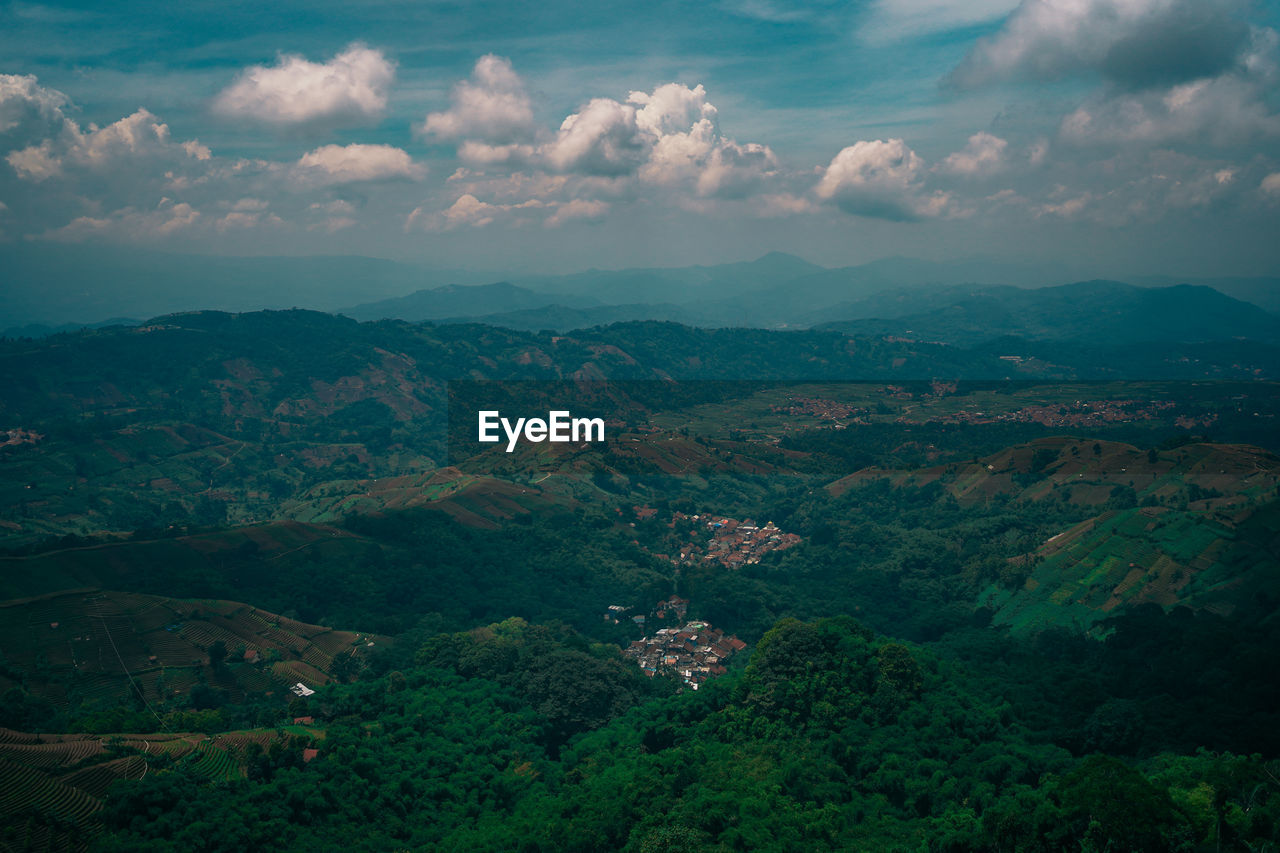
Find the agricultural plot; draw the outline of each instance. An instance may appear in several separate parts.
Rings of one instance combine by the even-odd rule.
[[[982,595],[982,602],[995,610],[994,622],[1022,631],[1033,631],[1054,625],[1087,629],[1121,607],[1151,602],[1166,607],[1180,605],[1229,613],[1236,607],[1241,578],[1256,571],[1256,579],[1274,575],[1272,510],[1230,521],[1193,511],[1184,512],[1162,508],[1138,508],[1106,514],[1049,540],[1038,552],[1039,561],[1021,589],[1009,591],[990,586]]]
[[[0,824],[6,824],[11,820],[22,820],[33,815],[40,819],[38,823],[51,828],[56,827],[62,830],[44,841],[51,847],[65,845],[74,839],[97,831],[93,816],[101,807],[101,800],[85,791],[61,781],[37,768],[0,758]]]
[[[228,691],[232,699],[242,699],[246,692],[269,691],[283,677],[312,684],[327,683],[334,656],[366,653],[372,637],[298,622],[237,602],[218,600],[180,600],[139,594],[83,590],[0,603],[0,641],[10,665],[26,675],[27,689],[63,704],[80,700],[94,702],[120,701],[141,688],[149,701],[166,701],[185,694],[201,681]],[[221,642],[225,657],[215,665],[208,650]],[[66,694],[52,689],[65,683]],[[254,653],[246,663],[245,653]]]
[[[265,750],[282,737],[277,729],[257,729],[228,732],[212,738],[202,734],[170,733],[101,736],[78,734],[35,734],[0,728],[0,849],[36,850],[41,851],[82,850],[101,827],[95,818],[110,787],[119,780],[136,780],[155,772],[187,772],[214,782],[244,777],[244,761],[253,746]],[[291,726],[292,733],[309,740],[323,737],[323,730]]]

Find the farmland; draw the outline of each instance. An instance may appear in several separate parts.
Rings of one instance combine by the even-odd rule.
[[[19,849],[48,850],[84,850],[90,839],[101,831],[100,812],[111,785],[122,780],[141,780],[153,771],[175,770],[213,782],[244,778],[248,759],[274,744],[286,744],[295,751],[324,737],[322,731],[305,729],[287,736],[283,731],[265,729],[225,732],[214,737],[203,734],[161,732],[157,733],[94,735],[28,733],[0,728],[0,837],[0,843]]]
[[[300,680],[313,684],[328,683],[336,660],[361,657],[386,638],[310,625],[236,602],[221,600],[185,600],[101,590],[80,590],[0,603],[0,639],[8,666],[24,672],[26,690],[62,706],[104,707],[136,699],[162,708],[184,697],[198,683],[224,691],[230,701],[241,702],[249,695],[279,691]]]

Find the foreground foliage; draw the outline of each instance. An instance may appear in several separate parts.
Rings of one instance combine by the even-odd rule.
[[[1077,757],[1057,745],[1038,743],[1005,702],[973,691],[952,665],[923,649],[881,639],[850,618],[811,621],[783,620],[761,639],[749,666],[697,692],[656,698],[601,647],[514,619],[475,633],[437,636],[421,646],[417,665],[361,684],[327,688],[312,705],[328,726],[320,755],[305,766],[282,755],[252,778],[210,786],[174,770],[116,789],[103,815],[110,834],[97,844],[102,850],[401,849],[594,851],[862,849],[1027,851],[1261,849],[1280,842],[1280,790],[1271,767],[1258,756],[1161,754],[1136,764],[1100,754]]]

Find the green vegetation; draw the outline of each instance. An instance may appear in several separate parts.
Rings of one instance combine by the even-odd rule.
[[[363,324],[306,312],[166,317],[145,327],[0,344],[0,542],[0,847],[53,849],[639,850],[1266,850],[1280,847],[1280,620],[1279,392],[1272,383],[908,381],[951,372],[1004,377],[1012,367],[998,355],[900,341],[637,323],[558,336],[458,325]],[[466,418],[447,426],[445,381],[497,377],[538,383],[458,383],[451,402],[480,397],[535,411],[581,394],[612,411],[607,443],[589,446],[468,447]],[[620,649],[687,620],[706,622],[750,644],[694,692],[666,670],[649,677]],[[708,517],[774,522],[788,547],[761,548],[724,536],[712,558]],[[659,605],[674,595],[687,600],[687,615]]]
[[[184,771],[166,772],[117,790],[102,815],[109,832],[98,849],[241,849],[269,844],[286,851],[338,845],[356,850],[413,849],[562,851],[695,849],[716,850],[850,849],[905,850],[1188,850],[1273,844],[1280,807],[1274,763],[1229,754],[1157,755],[1137,763],[1096,754],[1077,759],[1060,747],[1036,742],[1007,703],[966,686],[955,667],[924,649],[878,639],[855,621],[842,617],[811,622],[784,620],[762,638],[748,668],[698,691],[635,704],[614,656],[574,649],[575,638],[508,621],[468,635],[442,635],[424,643],[415,665],[360,684],[329,688],[315,705],[330,722],[319,757],[305,765],[279,760],[256,777],[209,788]],[[596,667],[566,666],[577,654]]]

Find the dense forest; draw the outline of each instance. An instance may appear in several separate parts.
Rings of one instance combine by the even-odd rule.
[[[967,371],[973,352],[843,336],[628,324],[565,337],[464,326],[365,324],[304,312],[166,317],[149,327],[0,343],[5,425],[0,498],[0,841],[12,849],[871,850],[1280,850],[1280,471],[1277,390],[1270,382],[930,381],[936,371]],[[610,438],[600,445],[494,451],[457,440],[479,398],[504,406],[607,406]],[[626,652],[663,631],[694,639],[713,627],[747,644],[704,681],[683,676],[675,663],[649,672]],[[756,547],[736,528],[783,544]],[[879,369],[877,381],[835,382]]]

